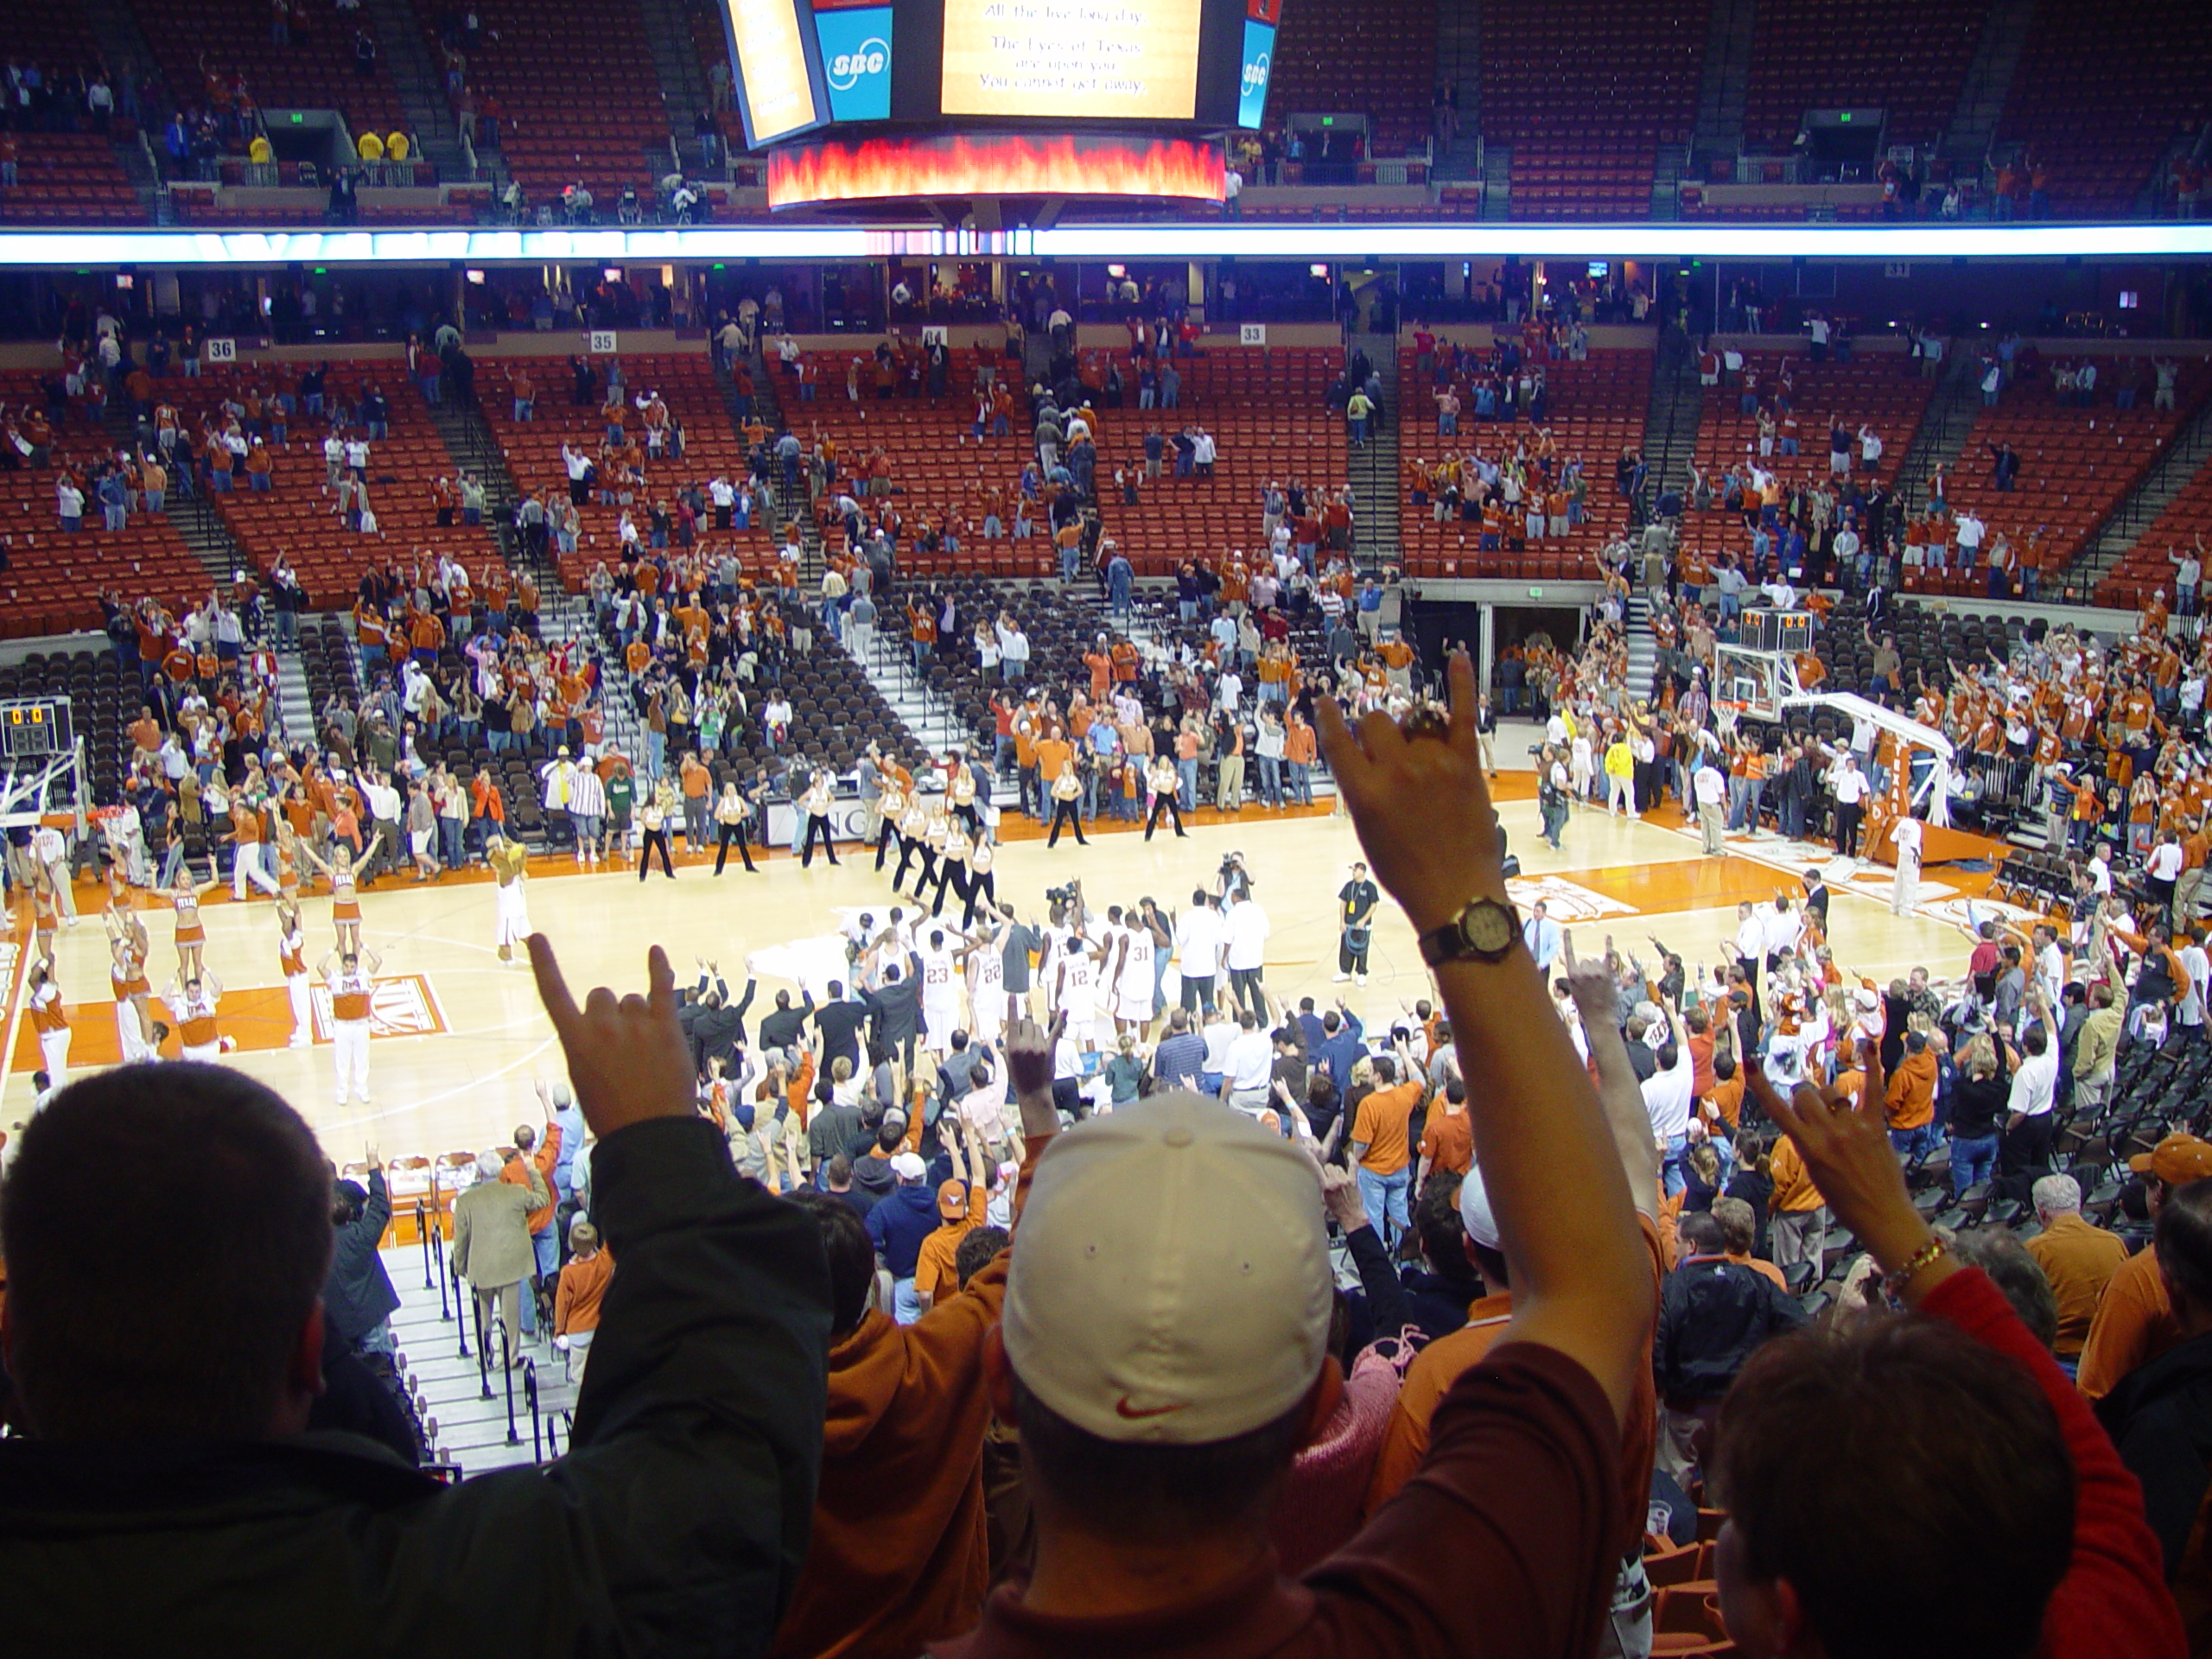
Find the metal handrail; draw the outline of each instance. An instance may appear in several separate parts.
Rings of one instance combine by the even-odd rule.
[[[512,1361],[517,1348],[505,1325],[503,1315],[494,1314],[495,1328],[500,1332],[501,1373],[503,1377],[507,1420],[506,1443],[511,1446],[519,1445],[519,1438],[516,1424],[514,1398],[514,1367]]]
[[[423,1289],[432,1288],[433,1278],[431,1254],[426,1223],[426,1211],[424,1201],[419,1198],[415,1203],[414,1211],[418,1233],[418,1244],[422,1253],[424,1278]]]
[[[451,1321],[454,1314],[448,1300],[447,1287],[446,1255],[442,1230],[434,1210],[429,1234],[429,1248],[437,1268],[436,1275],[441,1299],[441,1322]]]
[[[457,1262],[448,1257],[447,1267],[447,1274],[451,1282],[458,1335],[457,1357],[464,1360],[471,1357],[468,1344],[469,1315],[464,1309],[473,1306],[473,1298],[464,1300]],[[478,1348],[481,1349],[480,1316]]]
[[[532,1427],[533,1462],[544,1461],[544,1444],[537,1377],[534,1360],[526,1357],[524,1361],[524,1393]],[[511,1437],[514,1432],[511,1422]]]
[[[488,1368],[488,1344],[484,1323],[484,1311],[481,1300],[471,1295],[471,1308],[477,1337],[477,1357],[480,1373],[480,1398],[489,1400],[492,1396]],[[494,1314],[495,1329],[499,1315]]]

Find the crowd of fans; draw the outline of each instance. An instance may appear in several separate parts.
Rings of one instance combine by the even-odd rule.
[[[1678,1602],[1647,1576],[1710,1508],[1720,1524],[1709,1593],[1739,1651],[1858,1650],[1911,1631],[1917,1651],[2179,1653],[2206,1466],[2192,1427],[2212,1286],[2212,1147],[2177,1135],[2136,1160],[2154,1222],[2140,1254],[2088,1223],[2067,1179],[2021,1162],[2042,1226],[2024,1253],[1996,1221],[1934,1230],[1908,1189],[1922,1128],[1948,1109],[1956,1149],[2001,1058],[2015,1118],[2047,1109],[2069,1027],[2038,984],[2007,1015],[1975,980],[1867,994],[1790,945],[1709,980],[1672,953],[1578,955],[1541,914],[1491,927],[1507,891],[1465,663],[1446,724],[1319,715],[1324,743],[1381,884],[1433,939],[1437,995],[1370,1034],[1344,1008],[1281,1007],[1255,976],[1185,978],[1200,1029],[1124,973],[1109,1022],[1090,971],[1140,931],[1192,969],[1225,950],[1159,917],[1056,893],[1033,931],[1005,907],[974,937],[921,920],[853,927],[849,979],[818,1006],[779,996],[753,1046],[710,967],[687,998],[656,950],[646,997],[574,999],[543,939],[531,954],[572,1084],[465,1194],[467,1274],[508,1331],[535,1318],[505,1287],[549,1281],[557,1333],[588,1358],[572,1450],[554,1466],[438,1486],[298,1433],[315,1420],[331,1307],[371,1346],[389,1305],[359,1249],[386,1200],[379,1173],[340,1188],[297,1116],[249,1079],[213,1067],[101,1073],[56,1095],[24,1132],[4,1192],[13,1439],[0,1446],[0,1547],[24,1586],[60,1582],[88,1550],[130,1561],[130,1594],[93,1603],[27,1588],[10,1617],[35,1636],[259,1629],[336,1597],[378,1643],[493,1617],[359,1565],[360,1550],[436,1551],[465,1528],[487,1593],[568,1643],[679,1639],[787,1652],[1303,1648],[1647,1652]],[[2075,1341],[2127,1356],[2094,1414],[2060,1363]],[[1196,908],[1248,908],[1265,873],[1236,868]],[[163,1341],[162,1387],[104,1332]],[[1370,919],[1381,892],[1353,870],[1345,927]],[[169,1472],[170,1444],[228,1440]]]

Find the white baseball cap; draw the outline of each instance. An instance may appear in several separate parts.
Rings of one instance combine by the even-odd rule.
[[[918,1155],[912,1152],[901,1152],[890,1160],[893,1173],[901,1181],[920,1181],[926,1174],[926,1166]]]
[[[1462,1222],[1470,1238],[1479,1247],[1494,1251],[1500,1249],[1500,1233],[1487,1195],[1486,1185],[1478,1166],[1471,1166],[1459,1187],[1458,1200]]]
[[[1283,1417],[1311,1389],[1325,1358],[1334,1289],[1312,1161],[1281,1137],[1190,1090],[1169,1090],[1058,1135],[1037,1162],[1001,1314],[1006,1351],[1020,1382],[1046,1408],[1083,1430],[1111,1441],[1198,1445],[1234,1438]]]

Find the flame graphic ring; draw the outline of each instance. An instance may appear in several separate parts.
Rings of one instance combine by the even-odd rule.
[[[1053,136],[945,134],[911,137],[874,137],[858,141],[832,140],[784,147],[768,156],[767,193],[772,210],[816,203],[919,197],[1001,195],[1166,197],[1220,202],[1224,196],[1224,164],[1218,149],[1192,140],[1089,134]]]

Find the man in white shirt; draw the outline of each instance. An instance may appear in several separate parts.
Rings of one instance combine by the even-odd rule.
[[[2008,1103],[2008,1114],[2000,1154],[2000,1170],[2006,1174],[2046,1167],[2055,1128],[2053,1109],[2060,1058],[2052,1010],[2039,981],[2030,983],[2023,1014],[2037,1019],[2018,1039],[2023,1058],[2013,1075]]]
[[[1854,753],[1847,749],[1839,760],[1833,785],[1835,805],[1835,838],[1839,855],[1857,861],[1859,830],[1868,785]]]
[[[1717,766],[1701,763],[1693,775],[1693,791],[1696,804],[1703,853],[1709,856],[1724,855],[1726,777]]]
[[[1240,888],[1234,892],[1224,919],[1224,962],[1230,976],[1231,992],[1240,1007],[1257,1016],[1263,1006],[1262,989],[1265,944],[1270,931],[1264,910]]]
[[[1236,1033],[1228,1043],[1224,1059],[1222,1097],[1226,1104],[1256,1117],[1267,1109],[1271,1091],[1273,1044],[1254,1012],[1247,1008],[1238,1015]]]
[[[2176,1022],[2192,1043],[2202,1040],[2208,997],[2212,995],[2212,955],[2209,957],[2201,936],[2192,925],[2176,930],[2173,937],[2180,942],[2176,953],[2189,975],[2190,988],[2176,1013]]]
[[[1225,1001],[1213,1013],[1200,1032],[1206,1049],[1200,1080],[1205,1093],[1220,1096],[1229,1074],[1229,1049],[1241,1033],[1242,1026]]]
[[[1668,1194],[1681,1192],[1686,1185],[1683,1170],[1694,1096],[1694,1065],[1678,1013],[1669,1009],[1669,1031],[1657,1048],[1657,1068],[1640,1086],[1656,1141],[1664,1148],[1663,1177]]]
[[[1191,908],[1178,918],[1174,931],[1174,949],[1182,985],[1182,1006],[1194,1015],[1201,1010],[1211,1013],[1216,1006],[1215,981],[1219,968],[1224,921],[1212,897],[1201,891],[1194,891]]]
[[[1794,909],[1786,895],[1777,893],[1773,906],[1761,917],[1766,965],[1770,971],[1779,967],[1781,956],[1785,950],[1794,953],[1802,935],[1802,915]]]
[[[1762,917],[1751,903],[1745,901],[1738,905],[1738,919],[1732,943],[1734,954],[1747,984],[1756,996],[1758,988],[1758,976],[1766,952],[1766,929]]]
[[[1980,552],[1986,532],[1986,523],[1971,510],[1961,512],[1955,522],[1955,540],[1959,550],[1961,566],[1969,569],[1979,564]]]
[[[2174,924],[2178,926],[2194,918],[2182,914],[2174,905],[2177,885],[2186,861],[2177,831],[2171,830],[2164,832],[2146,859],[2145,874],[2154,906],[2161,913],[2171,912]]]

